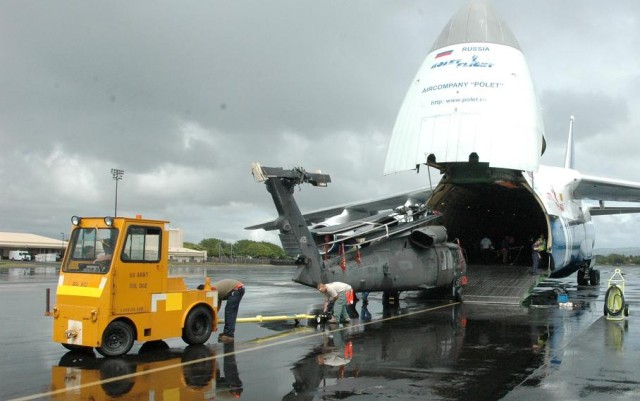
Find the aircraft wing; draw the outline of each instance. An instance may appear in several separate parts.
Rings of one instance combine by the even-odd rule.
[[[589,176],[583,175],[578,185],[573,191],[575,199],[587,199],[605,201],[636,202],[640,202],[640,183],[613,179]]]
[[[426,203],[432,192],[430,188],[421,189],[397,194],[386,197],[371,200],[349,203],[318,210],[303,214],[303,216],[308,225],[320,223],[332,217],[340,216],[340,224],[374,215],[385,210],[390,210],[400,206]],[[276,220],[259,224],[245,228],[252,230],[261,228],[268,231],[277,229]]]
[[[630,202],[640,202],[640,183],[606,178],[583,175],[578,185],[574,190],[573,194],[576,199],[583,199],[596,200],[600,201],[600,206],[595,206],[590,209],[591,216],[633,213],[640,213],[640,207],[605,206],[603,201]]]
[[[621,214],[636,213],[640,213],[640,207],[605,207],[607,206],[599,207],[596,206],[590,209],[589,210],[590,215],[593,216],[610,215]]]

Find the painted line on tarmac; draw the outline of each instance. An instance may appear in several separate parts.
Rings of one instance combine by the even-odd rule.
[[[228,356],[237,355],[300,341],[311,338],[323,336],[329,333],[347,330],[353,327],[361,327],[429,312],[454,306],[460,304],[459,302],[454,302],[433,307],[384,318],[356,324],[350,324],[330,330],[316,331],[311,334],[259,345],[231,352],[178,363],[161,367],[119,376],[111,378],[87,383],[68,387],[62,389],[39,393],[8,400],[9,401],[28,401],[58,395],[91,387],[115,382],[171,369],[175,369],[212,360],[216,360]],[[256,341],[261,339],[251,340]]]

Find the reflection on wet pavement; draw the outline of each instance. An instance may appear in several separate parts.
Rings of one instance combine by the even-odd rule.
[[[70,351],[62,356],[57,366],[52,367],[51,379],[52,399],[69,400],[92,400],[117,398],[128,399],[146,399],[149,394],[172,394],[175,399],[206,399],[215,394],[216,384],[217,363],[214,358],[216,352],[203,345],[187,347],[183,350],[170,350],[165,342],[155,342],[152,346],[141,348],[138,354],[114,358],[96,358],[95,354]]]
[[[627,282],[624,297],[631,306],[631,316],[624,321],[612,322],[603,318],[603,297],[612,268],[602,267],[602,284],[598,287],[577,287],[574,277],[563,280],[546,280],[535,292],[531,307],[470,305],[445,305],[404,295],[398,307],[382,308],[380,294],[371,294],[368,305],[357,304],[360,319],[340,331],[334,326],[298,327],[292,322],[239,325],[235,345],[211,343],[201,347],[188,347],[178,338],[159,344],[137,345],[128,357],[111,359],[100,358],[93,354],[72,354],[51,341],[51,319],[43,316],[45,287],[55,287],[56,275],[0,275],[0,302],[13,307],[4,309],[0,338],[2,352],[0,398],[7,399],[41,394],[43,399],[196,399],[300,400],[350,398],[381,399],[463,399],[468,400],[527,399],[600,399],[604,396],[615,399],[637,399],[640,384],[628,355],[640,355],[640,339],[632,334],[639,326],[633,314],[638,304],[640,268],[623,268]],[[247,292],[240,308],[240,316],[273,315],[305,313],[322,300],[317,291],[291,282],[292,268],[238,268],[234,269],[210,269],[205,273],[214,278],[238,278],[246,284]],[[187,284],[201,282],[202,270],[185,269],[176,274],[187,276]],[[566,294],[573,307],[565,310],[558,306],[558,293]],[[70,392],[43,395],[66,387],[74,389]],[[126,373],[125,379],[112,379]]]

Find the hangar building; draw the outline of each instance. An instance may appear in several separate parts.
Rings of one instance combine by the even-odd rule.
[[[61,256],[67,245],[67,241],[62,239],[55,239],[28,233],[0,232],[0,258],[5,260],[9,258],[11,251],[27,251],[31,256],[31,260],[53,261],[57,258],[53,255]],[[207,251],[200,251],[184,248],[183,230],[169,228],[169,260],[175,262],[183,262],[200,263],[207,261]],[[48,258],[42,258],[43,255],[48,256]]]

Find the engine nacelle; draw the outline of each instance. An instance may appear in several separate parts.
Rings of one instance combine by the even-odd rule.
[[[446,242],[447,238],[447,232],[445,226],[427,226],[412,231],[409,237],[411,243],[419,247],[425,247],[423,248],[431,247],[436,244],[442,243]]]

